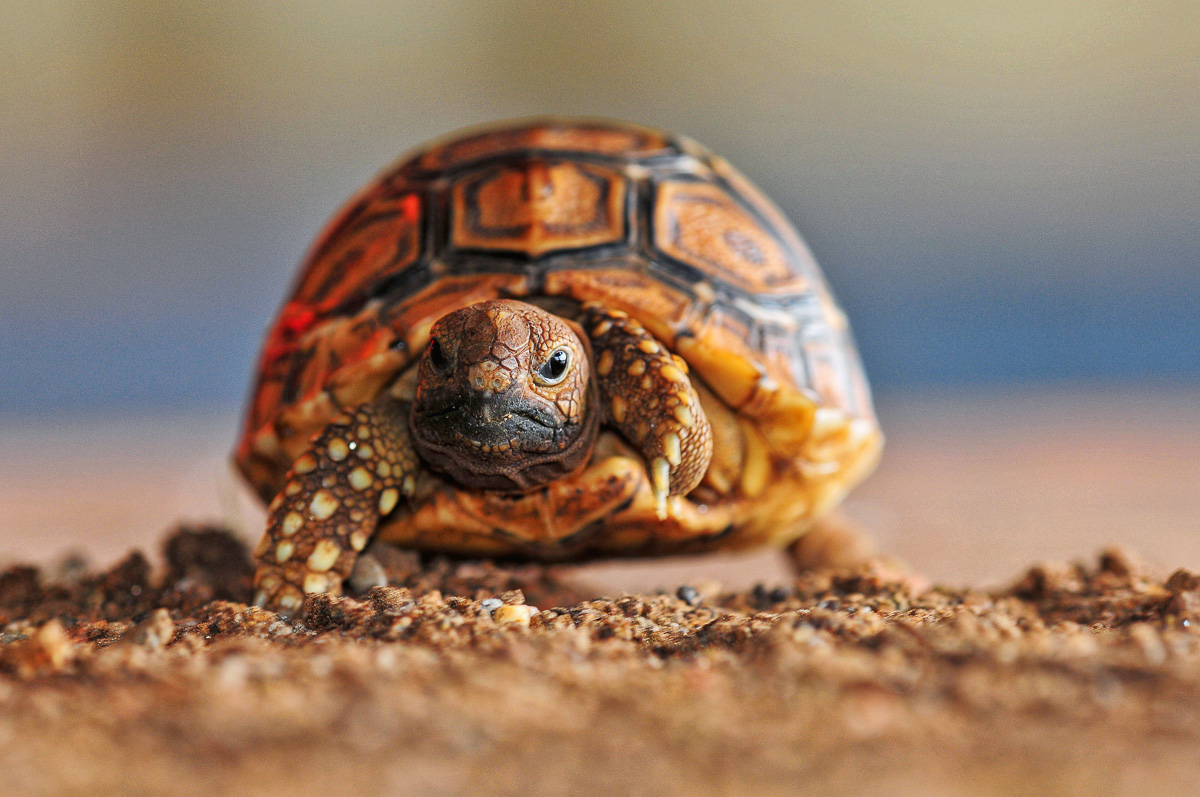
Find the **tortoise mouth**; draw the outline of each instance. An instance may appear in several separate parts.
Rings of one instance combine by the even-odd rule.
[[[451,405],[447,407],[423,414],[424,421],[434,427],[445,427],[455,430],[470,429],[497,430],[516,416],[551,430],[560,430],[564,425],[548,413],[525,407],[507,407],[499,410],[500,421],[488,419],[488,410],[478,411],[473,407],[457,405]],[[468,435],[459,433],[459,437],[466,439],[475,439]],[[490,409],[491,414],[497,412]],[[489,433],[488,437],[495,436]]]
[[[589,418],[574,423],[548,410],[533,405],[513,392],[485,395],[428,396],[413,406],[409,425],[415,447],[422,460],[466,487],[515,492],[523,492],[540,487],[574,467],[589,450],[595,424]]]
[[[489,398],[469,397],[464,400],[451,402],[427,412],[413,411],[413,433],[420,443],[440,447],[450,447],[462,454],[468,454],[472,451],[485,454],[502,454],[512,451],[541,451],[552,445],[567,428],[563,422],[546,411],[526,406],[520,402],[505,401],[505,396],[494,396]]]

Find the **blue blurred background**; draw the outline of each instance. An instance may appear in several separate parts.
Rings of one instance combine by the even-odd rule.
[[[732,160],[796,221],[849,312],[878,393],[965,386],[1197,384],[1200,368],[1200,4],[1192,2],[911,2],[902,4],[666,2],[323,2],[85,3],[8,0],[0,27],[0,415],[20,419],[79,413],[129,414],[184,409],[234,411],[243,401],[262,333],[313,235],[348,195],[404,149],[460,126],[530,113],[613,115],[690,135]]]

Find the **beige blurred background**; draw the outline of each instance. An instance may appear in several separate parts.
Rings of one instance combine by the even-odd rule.
[[[803,3],[633,2],[69,2],[8,0],[0,21],[0,559],[53,556],[74,543],[107,558],[149,540],[177,517],[221,517],[252,531],[257,521],[223,470],[261,334],[309,240],[345,197],[403,150],[459,126],[540,112],[618,116],[688,134],[731,159],[795,219],[850,313],[892,443],[880,473],[847,507],[858,523],[941,579],[1003,579],[1034,558],[1087,556],[1105,542],[1126,541],[1167,564],[1200,564],[1200,473],[1200,5],[1190,2]]]

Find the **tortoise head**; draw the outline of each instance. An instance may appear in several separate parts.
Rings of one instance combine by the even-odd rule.
[[[495,299],[449,313],[435,324],[418,369],[417,389],[409,424],[416,450],[427,464],[470,488],[523,492],[538,488],[576,469],[590,455],[599,424],[599,406],[590,375],[590,349],[567,321],[525,302]]]

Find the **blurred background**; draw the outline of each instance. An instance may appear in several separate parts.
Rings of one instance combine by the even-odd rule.
[[[1162,559],[1195,561],[1200,508],[1200,7],[1193,2],[906,2],[879,6],[838,2],[474,2],[72,2],[9,0],[0,16],[0,471],[0,557],[37,557],[76,540],[103,552],[146,540],[177,516],[215,515],[253,528],[222,461],[232,443],[261,336],[311,238],[346,197],[402,151],[462,125],[539,113],[610,115],[685,133],[730,159],[795,219],[851,317],[893,443],[884,468],[848,509],[889,546],[913,558],[959,545],[960,561],[932,572],[952,579],[1005,576],[1036,553],[1085,555],[1102,542],[1130,540]],[[1006,559],[988,548],[1016,524],[1033,534]],[[1054,530],[1074,518],[1076,537]]]

